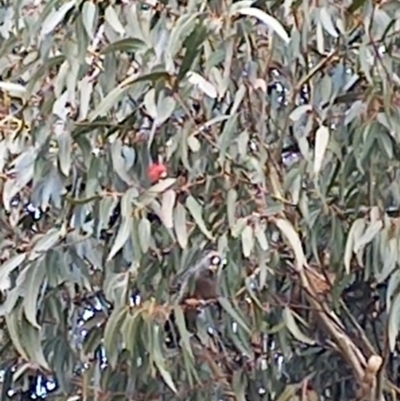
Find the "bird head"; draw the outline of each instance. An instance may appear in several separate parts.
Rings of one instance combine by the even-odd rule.
[[[149,181],[153,184],[157,183],[160,179],[163,179],[167,177],[167,169],[165,165],[163,164],[157,163],[153,163],[148,167],[147,172],[147,174]]]
[[[204,268],[208,269],[210,272],[215,273],[218,269],[223,263],[224,261],[222,257],[219,252],[213,251],[209,251],[205,256],[203,260],[204,262]]]
[[[175,289],[180,288],[179,292],[181,297],[188,292],[190,288],[199,288],[200,282],[205,287],[215,286],[217,281],[216,273],[220,267],[224,264],[224,260],[221,255],[221,254],[215,251],[209,251],[204,255],[200,261],[189,269],[176,281]]]
[[[221,266],[225,263],[225,261],[219,252],[213,251],[208,251],[203,257],[198,264],[193,267],[193,274],[197,277],[210,277],[215,276]]]

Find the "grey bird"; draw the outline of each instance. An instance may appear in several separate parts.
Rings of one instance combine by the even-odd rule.
[[[185,322],[188,330],[192,332],[196,332],[196,326],[197,316],[199,312],[202,301],[207,301],[216,300],[219,295],[218,280],[217,271],[225,262],[221,255],[215,251],[208,251],[199,262],[177,277],[170,291],[176,294],[175,302],[183,305]],[[175,325],[175,317],[173,311],[165,325],[165,329],[167,333],[167,345],[173,347],[178,343],[180,337]],[[190,303],[184,301],[193,300],[199,302]]]
[[[217,271],[224,261],[220,253],[213,251],[208,251],[201,260],[178,277],[173,287],[178,294],[178,302],[182,302],[189,298],[200,300],[209,300],[217,298],[219,294],[218,287],[218,282]]]

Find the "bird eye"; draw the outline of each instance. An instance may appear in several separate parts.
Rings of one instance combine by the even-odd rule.
[[[212,256],[210,260],[210,264],[214,266],[217,266],[221,264],[221,258],[218,256]]]

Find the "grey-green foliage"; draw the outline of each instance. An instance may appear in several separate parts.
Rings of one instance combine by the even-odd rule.
[[[302,400],[311,387],[325,400],[351,399],[359,386],[356,367],[315,311],[309,291],[326,303],[325,315],[334,311],[361,364],[373,354],[380,354],[388,363],[375,391],[395,394],[398,362],[396,337],[399,330],[399,157],[399,84],[398,1],[265,1],[120,1],[7,1],[0,7],[0,133],[0,172],[2,195],[0,234],[0,285],[2,292],[2,366],[8,373],[17,368],[15,376],[6,375],[5,385],[17,388],[32,370],[58,379],[57,395],[84,395],[86,399],[194,399]],[[176,276],[193,266],[204,249],[216,249],[227,257],[228,265],[217,274],[220,285],[219,309],[212,304],[197,317],[197,337],[188,331],[181,306],[171,302],[170,287]],[[166,348],[164,323],[173,310],[181,340],[179,349]],[[151,161],[165,164],[169,177],[151,184],[147,173]],[[29,203],[42,211],[39,220],[26,210]],[[332,286],[320,291],[327,277],[333,278]]]

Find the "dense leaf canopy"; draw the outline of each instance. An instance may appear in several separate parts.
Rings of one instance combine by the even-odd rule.
[[[1,188],[0,229],[1,349],[2,399],[46,394],[48,398],[76,400],[282,400],[394,400],[400,398],[398,333],[400,324],[400,91],[400,2],[363,0],[180,1],[8,0],[0,5],[0,184]],[[193,278],[194,292],[183,286]]]

